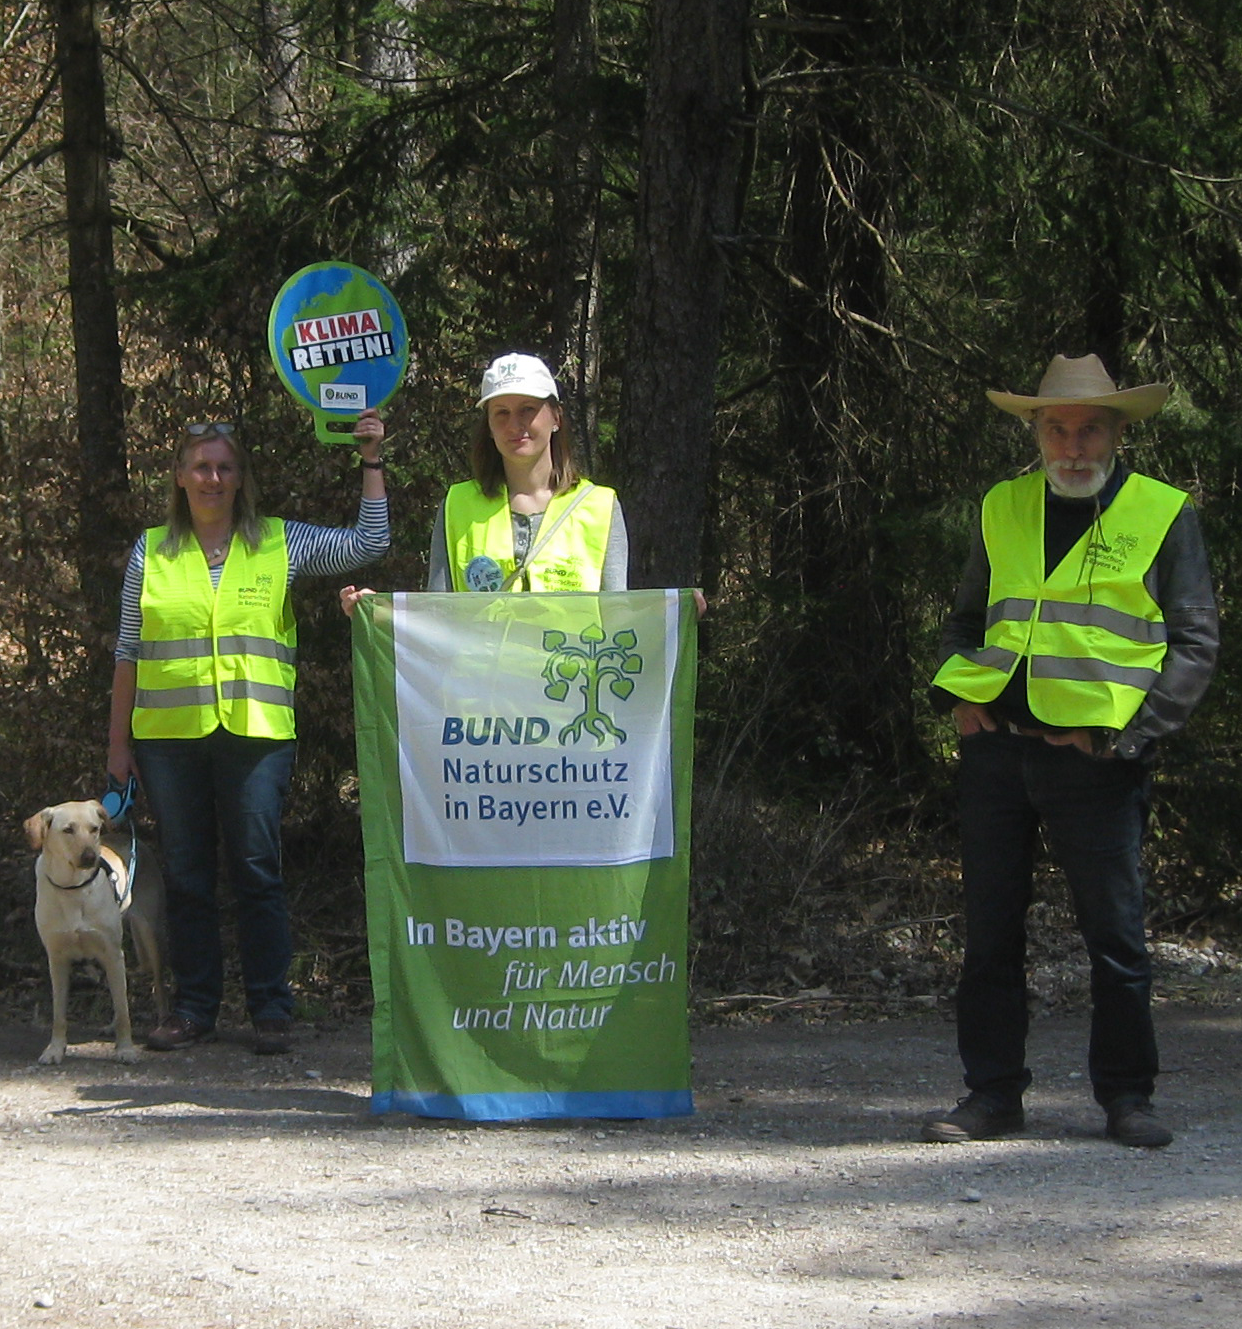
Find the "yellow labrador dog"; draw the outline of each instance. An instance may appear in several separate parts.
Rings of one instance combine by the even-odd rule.
[[[140,966],[152,973],[156,1005],[160,1020],[167,1014],[167,998],[163,982],[160,943],[163,920],[163,881],[152,851],[139,843],[133,882],[128,881],[129,837],[105,837],[111,825],[101,803],[93,800],[48,806],[23,823],[30,845],[40,853],[36,863],[36,927],[47,954],[53,994],[52,1037],[39,1059],[42,1064],[60,1064],[66,1051],[71,962],[79,958],[99,961],[105,972],[114,1009],[116,1059],[130,1064],[140,1056],[133,1043],[126,985],[122,918],[127,915]]]

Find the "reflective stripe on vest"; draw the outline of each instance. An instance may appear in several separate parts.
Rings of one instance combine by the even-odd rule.
[[[142,618],[133,724],[135,738],[192,738],[207,735],[221,725],[242,736],[281,739],[294,737],[294,691],[296,680],[296,627],[288,600],[288,557],[283,520],[265,518],[260,546],[252,552],[238,536],[232,542],[216,588],[212,586],[210,570],[197,542],[189,541],[172,558],[159,552],[167,527],[147,531],[141,600]]]
[[[244,654],[275,659],[292,664],[296,663],[297,651],[280,643],[253,636],[232,635],[218,638],[217,646],[220,654]],[[138,656],[143,659],[164,660],[205,657],[213,654],[211,638],[203,638],[148,642],[140,643]]]
[[[614,490],[593,484],[510,588],[521,591],[527,579],[531,591],[599,591],[615,499]],[[493,560],[504,579],[517,568],[507,489],[503,486],[496,497],[488,499],[474,480],[450,486],[445,502],[445,533],[454,591],[469,590],[464,574],[472,561],[480,556]],[[553,525],[589,482],[583,481],[574,489],[555,496],[544,513],[535,540]]]
[[[1027,660],[1027,703],[1034,717],[1055,726],[1125,728],[1158,678],[1168,641],[1160,607],[1152,598],[1144,582],[1169,528],[1186,501],[1186,494],[1145,476],[1129,475],[1108,507],[1046,578],[1043,571],[1045,477],[1039,472],[994,486],[983,502],[983,534],[992,574],[983,648],[951,656],[936,674],[935,683],[965,700],[985,703],[998,698],[1022,658]]]

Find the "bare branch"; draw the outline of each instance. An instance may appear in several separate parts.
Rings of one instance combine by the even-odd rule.
[[[58,75],[52,71],[22,121],[12,135],[0,148],[0,164],[6,159],[20,141],[34,126],[38,121],[42,111],[58,84]],[[3,178],[5,184],[18,172],[28,166],[45,160],[59,150],[59,143],[50,153],[42,150],[35,153],[13,172]]]

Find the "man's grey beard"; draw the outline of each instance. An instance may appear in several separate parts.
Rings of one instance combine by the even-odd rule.
[[[1108,482],[1115,464],[1115,455],[1106,463],[1092,462],[1080,463],[1072,467],[1065,463],[1044,463],[1044,469],[1049,485],[1058,496],[1071,499],[1089,499],[1097,496]],[[1064,473],[1077,478],[1068,484],[1061,478]]]

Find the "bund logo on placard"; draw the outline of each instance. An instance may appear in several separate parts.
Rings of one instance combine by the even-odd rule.
[[[627,702],[634,690],[634,677],[643,671],[643,658],[637,651],[638,637],[632,629],[615,632],[610,641],[601,626],[592,625],[579,634],[574,645],[568,633],[558,630],[544,630],[543,649],[549,654],[541,675],[546,681],[543,693],[552,701],[565,702],[575,684],[580,700],[580,712],[559,730],[558,743],[576,742],[587,733],[595,738],[597,748],[610,739],[621,745],[626,742],[627,734],[602,707],[601,694],[605,687],[621,703]]]

